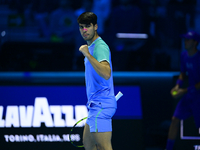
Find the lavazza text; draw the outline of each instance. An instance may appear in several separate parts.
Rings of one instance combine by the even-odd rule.
[[[26,106],[20,105],[21,106],[10,105],[5,107],[7,108],[3,108],[6,106],[0,106],[0,128],[12,128],[10,127],[19,128],[28,128],[30,127],[37,128],[41,127],[41,123],[45,123],[44,124],[47,128],[54,127],[71,127],[79,120],[87,116],[88,115],[88,111],[86,106],[84,105],[74,105],[76,106],[70,105],[49,105],[46,97],[36,97],[35,100],[34,106],[30,105]],[[84,126],[84,122],[79,124],[78,125],[79,127]]]

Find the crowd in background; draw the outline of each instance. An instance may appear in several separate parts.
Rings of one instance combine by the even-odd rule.
[[[82,13],[86,11],[93,11],[98,17],[98,33],[106,42],[109,46],[111,50],[113,61],[114,71],[179,71],[179,58],[180,52],[184,49],[182,40],[179,35],[189,30],[195,30],[200,33],[200,0],[72,0],[0,0],[0,31],[1,35],[0,42],[1,45],[8,41],[20,41],[25,42],[29,41],[36,42],[41,42],[64,43],[74,44],[73,61],[73,65],[72,70],[77,71],[81,71],[84,69],[82,63],[83,59],[81,54],[78,52],[78,48],[85,43],[79,33],[77,21],[77,17]],[[116,37],[116,33],[145,33],[148,35],[148,39],[121,39]]]

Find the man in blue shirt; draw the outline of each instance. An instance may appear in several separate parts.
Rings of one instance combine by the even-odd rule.
[[[193,31],[190,31],[185,34],[181,35],[185,40],[185,47],[186,51],[181,52],[181,72],[174,88],[172,88],[171,93],[172,97],[177,98],[182,97],[177,106],[174,113],[169,131],[167,144],[166,149],[168,150],[172,150],[175,142],[176,137],[178,132],[180,121],[181,120],[187,119],[188,117],[193,116],[195,121],[196,127],[200,129],[200,51],[197,50],[197,46],[200,41],[200,35]],[[188,88],[182,88],[181,86],[186,75],[186,72],[189,80],[189,84]]]
[[[83,134],[83,143],[86,150],[112,150],[111,140],[112,132],[112,121],[111,119],[114,114],[116,110],[117,106],[116,100],[114,94],[114,90],[112,72],[111,54],[108,46],[99,36],[97,32],[98,25],[97,24],[97,17],[94,13],[90,12],[85,12],[80,15],[77,20],[79,24],[79,29],[82,37],[87,43],[86,45],[82,45],[79,50],[85,57],[84,61],[85,63],[85,75],[86,89],[88,101],[87,104],[89,111],[88,119],[87,119]]]

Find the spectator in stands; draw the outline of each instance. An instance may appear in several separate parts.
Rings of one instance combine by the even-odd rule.
[[[63,41],[69,43],[74,42],[74,33],[76,29],[77,25],[75,13],[73,9],[72,8],[72,2],[69,0],[60,0],[59,3],[59,8],[58,8],[52,12],[49,19],[50,21],[50,28],[51,40],[54,41]]]
[[[105,32],[105,28],[106,28],[105,26],[106,22],[108,19],[110,15],[111,9],[111,4],[112,0],[93,0],[92,12],[94,12],[98,17],[98,25],[99,25],[98,29],[98,33],[101,37]]]

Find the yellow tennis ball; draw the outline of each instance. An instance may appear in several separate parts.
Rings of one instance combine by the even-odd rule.
[[[176,95],[177,93],[177,91],[173,91],[173,93],[171,94]]]

